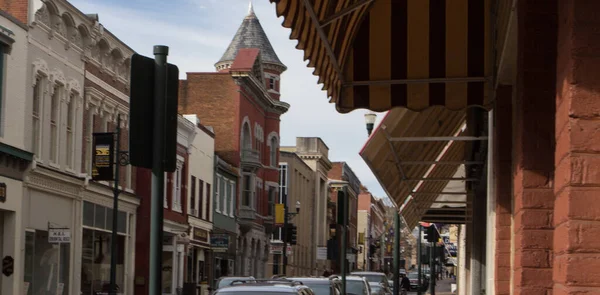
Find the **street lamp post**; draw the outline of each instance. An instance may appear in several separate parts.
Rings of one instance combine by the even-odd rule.
[[[376,121],[377,114],[373,112],[369,112],[364,115],[365,119],[366,127],[369,137],[370,136],[373,130],[375,121]]]
[[[288,235],[290,234],[288,231],[289,219],[294,217],[295,215],[299,214],[301,202],[297,201],[295,206],[296,212],[288,212],[287,198],[287,194],[283,194],[284,214],[283,237],[283,264],[282,268],[283,274],[287,276],[287,268],[288,260],[287,253]]]

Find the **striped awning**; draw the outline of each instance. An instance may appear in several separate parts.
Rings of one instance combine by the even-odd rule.
[[[269,0],[276,3],[277,16],[284,16],[283,26],[291,29],[290,39],[298,40],[297,48],[304,51],[304,58],[309,60],[309,66],[315,68],[314,74],[319,76],[319,83],[324,83],[324,88],[339,112],[344,113],[361,108],[377,111],[385,111],[395,107],[404,107],[412,110],[419,111],[434,105],[441,105],[453,110],[459,110],[469,106],[491,107],[492,96],[486,84],[491,81],[493,59],[491,45],[490,0]]]

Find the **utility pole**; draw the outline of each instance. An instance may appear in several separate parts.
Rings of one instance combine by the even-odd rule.
[[[422,256],[421,258],[422,252],[422,227],[419,223],[418,228],[419,232],[417,242],[418,242],[417,253],[418,273],[418,286],[417,295],[421,295],[423,293],[421,292],[422,286]]]
[[[431,244],[430,251],[430,278],[431,276],[430,283],[430,295],[435,295],[436,279],[437,277],[435,256],[436,246],[436,242],[432,242]],[[435,225],[430,225],[433,226]]]
[[[338,192],[338,203],[342,200],[342,208],[341,217],[342,221],[341,232],[341,245],[340,258],[339,260],[341,264],[340,267],[342,278],[342,294],[346,294],[346,279],[347,267],[346,263],[347,257],[347,236],[348,220],[349,202],[349,198],[346,185]]]
[[[400,247],[401,249],[400,240],[400,213],[395,211],[394,218],[394,242],[393,265],[393,291],[393,295],[400,295],[400,282],[399,278],[400,272]]]

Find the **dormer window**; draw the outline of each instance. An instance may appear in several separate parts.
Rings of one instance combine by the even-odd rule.
[[[269,89],[273,89],[274,91],[275,87],[275,79],[271,77],[270,79],[269,77]]]

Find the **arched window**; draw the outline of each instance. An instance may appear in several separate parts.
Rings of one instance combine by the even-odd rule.
[[[276,136],[272,136],[270,142],[270,163],[272,167],[277,167],[277,151],[278,145],[277,138]]]
[[[242,149],[245,150],[251,150],[252,148],[251,130],[249,125],[248,123],[244,123],[242,133]]]

